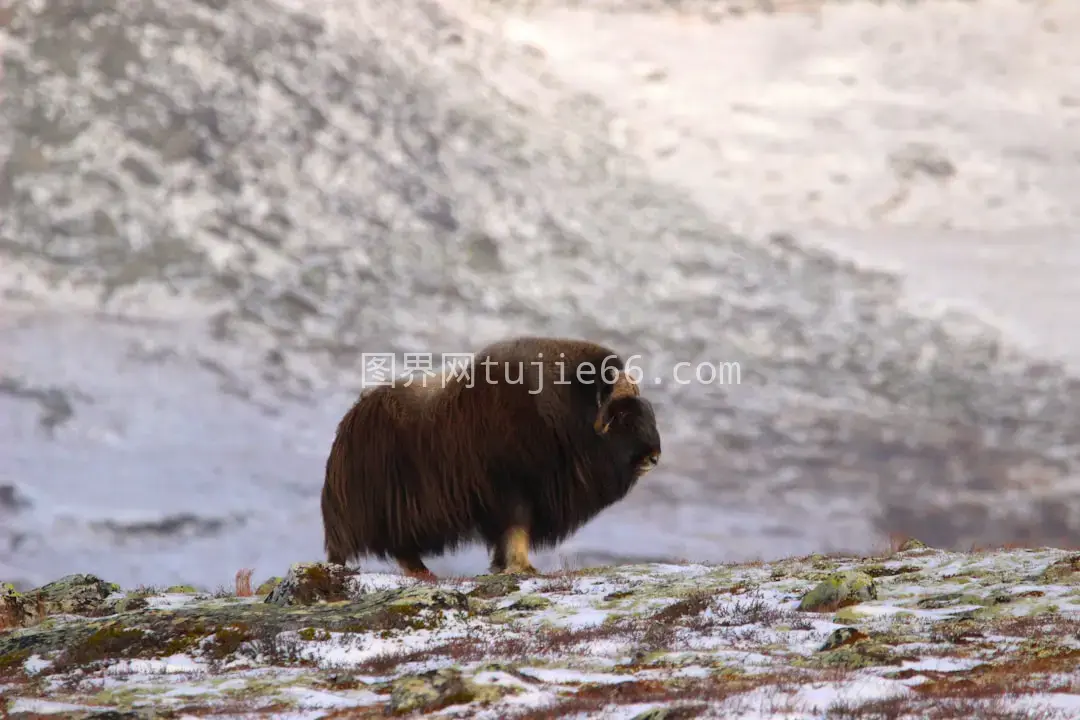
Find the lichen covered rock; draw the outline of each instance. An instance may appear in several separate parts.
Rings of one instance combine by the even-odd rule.
[[[1039,577],[1040,581],[1051,583],[1070,583],[1068,584],[1080,583],[1080,554],[1074,554],[1060,560],[1052,564],[1043,571]]]
[[[811,590],[801,599],[799,610],[811,612],[830,612],[845,606],[859,603],[877,598],[877,588],[874,578],[864,572],[854,571],[847,571],[830,575]]]
[[[257,587],[254,594],[260,596],[265,596],[270,594],[281,582],[283,578],[277,576],[273,576],[262,583]]]
[[[349,599],[349,581],[360,573],[345,566],[327,563],[317,562],[313,563],[299,563],[292,566],[285,577],[271,589],[264,602],[282,606],[299,605],[307,605],[323,602],[341,602]]]
[[[488,688],[481,688],[465,679],[460,671],[448,668],[415,675],[406,676],[393,681],[389,706],[391,713],[402,714],[418,711],[425,713],[432,712],[453,705],[470,703],[476,700],[489,701],[496,699],[501,693]]]
[[[73,574],[20,594],[9,584],[0,585],[0,598],[8,624],[19,627],[27,627],[41,622],[51,615],[67,614],[84,616],[106,614],[110,607],[107,601],[115,592],[119,591],[119,587],[90,574]]]

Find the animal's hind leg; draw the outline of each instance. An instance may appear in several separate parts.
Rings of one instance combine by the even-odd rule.
[[[514,525],[506,531],[494,551],[493,568],[498,567],[498,572],[509,574],[539,574],[538,570],[532,565],[529,559],[529,533],[523,525]]]
[[[395,556],[395,560],[406,576],[412,577],[421,580],[433,582],[437,580],[436,576],[429,570],[420,557],[419,553],[413,552],[405,552]]]
[[[490,565],[490,573],[502,573],[506,568],[506,553],[503,543],[500,541],[495,543],[492,549],[492,561]]]

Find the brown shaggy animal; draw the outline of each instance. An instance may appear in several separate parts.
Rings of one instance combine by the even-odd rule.
[[[327,463],[321,502],[328,561],[341,564],[362,555],[395,560],[408,576],[434,578],[420,556],[438,555],[480,538],[492,551],[492,570],[513,573],[537,573],[529,560],[529,549],[550,547],[562,541],[610,505],[620,500],[659,459],[661,444],[653,408],[626,373],[623,360],[609,348],[585,341],[540,337],[520,337],[492,344],[474,354],[464,373],[434,379],[403,381],[367,388],[340,421]]]

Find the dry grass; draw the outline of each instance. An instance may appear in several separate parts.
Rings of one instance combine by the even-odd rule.
[[[609,623],[603,625],[579,629],[557,628],[542,628],[526,634],[517,634],[507,631],[504,635],[493,638],[481,638],[475,637],[457,638],[441,644],[421,649],[380,654],[357,666],[357,672],[381,675],[389,673],[406,664],[446,659],[458,664],[485,662],[527,661],[534,658],[568,655],[582,645],[627,634],[634,630],[629,623]]]
[[[542,585],[537,588],[536,592],[541,593],[568,593],[574,590],[574,576],[568,573],[560,572],[545,577]]]
[[[813,676],[788,670],[775,673],[748,675],[716,676],[711,678],[668,681],[645,679],[609,684],[588,684],[581,686],[573,696],[558,699],[549,705],[524,711],[511,717],[515,720],[553,720],[581,713],[595,714],[607,708],[645,703],[663,703],[670,709],[664,718],[692,718],[698,716],[707,709],[751,691],[766,688],[772,690],[770,698],[778,708],[789,701],[785,696],[797,687],[816,680]]]
[[[224,716],[233,717],[275,717],[296,710],[289,703],[258,704],[252,701],[235,701],[212,706],[200,705],[192,705],[170,708],[165,717],[181,718],[190,717],[220,717]],[[337,716],[341,717],[353,717],[351,716]]]
[[[870,700],[859,703],[838,702],[829,707],[827,713],[828,720],[898,720],[902,718],[917,718],[921,720],[970,720],[975,717],[981,720],[1041,720],[1054,715],[1012,710],[1007,706],[1006,699],[1001,697],[976,699],[966,698],[938,698],[931,702],[922,701],[903,694],[888,698]]]
[[[254,594],[252,589],[251,580],[253,569],[249,568],[237,570],[235,578],[235,593],[236,597],[249,597]]]

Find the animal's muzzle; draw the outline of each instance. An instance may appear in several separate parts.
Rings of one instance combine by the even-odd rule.
[[[644,457],[639,464],[638,471],[639,476],[643,475],[655,468],[659,461],[660,457],[660,452],[659,451],[648,454]]]

